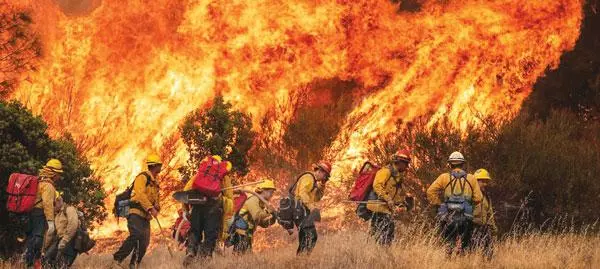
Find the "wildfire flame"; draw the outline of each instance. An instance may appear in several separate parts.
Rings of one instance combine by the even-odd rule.
[[[32,10],[36,26],[43,37],[45,54],[37,72],[30,74],[11,97],[23,102],[48,122],[53,135],[70,132],[97,171],[102,172],[106,190],[125,187],[141,168],[141,161],[147,153],[159,149],[177,133],[177,128],[187,113],[209,102],[216,93],[220,93],[237,108],[251,114],[258,132],[275,140],[280,139],[294,114],[292,95],[315,80],[333,78],[356,82],[359,93],[342,129],[328,152],[335,162],[336,173],[348,171],[365,152],[372,139],[395,131],[395,121],[409,122],[418,117],[428,117],[432,123],[447,115],[457,126],[463,126],[477,115],[507,116],[518,110],[538,77],[548,68],[556,67],[563,52],[572,48],[579,35],[582,12],[582,0],[532,1],[420,1],[420,10],[406,11],[390,0],[227,1],[213,0],[179,1],[166,0],[144,1],[103,0],[90,14],[67,15],[54,1],[22,1],[15,3]],[[267,116],[275,118],[273,132],[261,132],[259,123]],[[180,141],[171,166],[188,158]]]

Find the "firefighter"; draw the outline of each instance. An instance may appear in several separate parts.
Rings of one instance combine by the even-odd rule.
[[[375,238],[376,242],[381,245],[389,246],[394,239],[394,235],[395,225],[392,218],[392,215],[398,203],[402,203],[404,199],[402,192],[403,175],[406,171],[411,159],[408,150],[400,150],[392,156],[392,160],[389,165],[378,170],[373,183],[373,191],[369,194],[368,198],[371,203],[367,204],[367,209],[373,212],[371,222],[370,235]],[[377,204],[377,202],[384,201],[386,204]]]
[[[239,212],[234,219],[234,224],[238,221],[242,221],[242,225],[236,225],[233,237],[234,246],[233,250],[235,253],[242,254],[251,251],[254,231],[255,231],[257,226],[266,228],[274,224],[277,220],[275,212],[272,212],[264,201],[270,201],[276,188],[274,183],[271,179],[267,179],[257,187],[256,192],[258,196],[252,195],[247,198]],[[242,226],[242,228],[237,226]]]
[[[186,267],[190,265],[198,255],[203,259],[211,257],[216,248],[217,242],[223,230],[224,207],[230,208],[230,204],[233,198],[233,190],[228,190],[223,192],[217,197],[207,197],[205,203],[190,205],[184,205],[184,213],[190,221],[191,227],[189,232],[186,253],[183,264]],[[227,189],[232,186],[231,178],[228,174],[223,179],[223,187]],[[190,179],[186,184],[183,191],[188,191],[193,189],[194,179]],[[231,171],[232,165],[230,161],[225,161],[227,172]],[[218,162],[224,162],[220,156],[215,155],[211,157]]]
[[[477,181],[471,174],[467,174],[463,169],[465,162],[464,156],[459,152],[453,152],[450,156],[448,160],[449,165],[452,170],[448,173],[441,174],[431,185],[427,190],[427,196],[430,203],[437,208],[437,215],[440,225],[443,238],[448,244],[447,254],[451,255],[460,237],[461,245],[460,253],[465,253],[469,245],[472,233],[473,223],[473,207],[479,204],[482,200],[483,196]]]
[[[493,255],[493,244],[498,231],[494,215],[494,211],[491,200],[486,190],[488,182],[492,180],[489,173],[486,169],[478,169],[474,174],[474,176],[477,180],[483,195],[483,199],[481,203],[474,208],[474,217],[473,221],[474,225],[473,234],[471,243],[473,248],[481,248],[485,257],[490,260]]]
[[[293,192],[297,200],[301,202],[305,209],[306,215],[295,224],[298,228],[299,244],[297,251],[297,255],[304,254],[302,253],[310,254],[316,244],[318,237],[314,222],[320,220],[320,210],[316,207],[316,203],[320,201],[324,194],[326,183],[329,179],[331,172],[331,165],[327,162],[320,162],[312,166],[314,171],[304,173],[298,180],[294,189]]]
[[[53,267],[66,268],[72,266],[78,254],[75,248],[75,236],[80,225],[79,216],[76,208],[64,203],[62,198],[58,192],[56,192],[55,211],[55,216],[56,232],[46,236],[44,249],[45,253],[44,258],[46,263]]]
[[[155,154],[150,154],[146,160],[148,170],[141,173],[135,178],[133,185],[133,190],[130,202],[130,209],[127,219],[129,235],[118,250],[113,254],[114,262],[119,267],[124,268],[123,261],[132,253],[129,265],[129,268],[137,268],[145,254],[150,242],[150,221],[158,216],[160,210],[159,199],[159,192],[160,188],[156,179],[162,169],[162,163],[159,156]]]
[[[44,236],[44,230],[46,230],[46,234],[53,234],[56,228],[55,225],[55,191],[54,183],[60,179],[63,172],[62,163],[56,159],[50,159],[47,163],[39,172],[39,181],[36,202],[33,210],[30,212],[27,233],[26,251],[25,256],[26,264],[28,268],[33,268],[36,261],[39,262],[43,246]]]

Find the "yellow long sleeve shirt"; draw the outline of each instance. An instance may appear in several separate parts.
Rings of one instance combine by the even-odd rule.
[[[433,205],[439,205],[443,202],[441,198],[442,196],[444,201],[450,197],[453,193],[456,194],[461,192],[461,185],[459,181],[451,187],[450,180],[451,182],[451,177],[450,173],[444,173],[439,176],[431,185],[427,190],[427,195],[429,202]],[[473,204],[478,204],[483,200],[483,195],[481,191],[478,183],[474,176],[470,174],[466,174],[466,181],[469,183],[464,185],[464,191],[463,195],[468,198],[472,200]],[[453,171],[457,172],[461,171],[460,169],[456,169]]]
[[[385,167],[377,171],[373,184],[373,190],[377,195],[380,201],[385,201],[402,202],[404,198],[402,194],[402,186],[403,180],[400,173],[397,171],[393,171],[389,167]],[[391,214],[392,213],[387,205],[375,204],[367,204],[367,208],[372,211],[375,212]]]
[[[242,218],[248,223],[249,231],[252,232],[255,230],[256,226],[266,228],[275,223],[271,214],[264,203],[257,197],[252,194],[244,203],[239,213]]]
[[[488,196],[484,194],[484,198],[481,203],[474,208],[474,214],[473,223],[480,225],[485,225],[489,226],[493,232],[497,232],[498,230],[495,219],[494,215],[494,211],[491,200]]]
[[[41,178],[38,185],[38,190],[36,196],[36,201],[35,208],[43,209],[46,221],[54,221],[55,217],[54,206],[56,192],[55,188],[51,179]]]
[[[64,205],[56,215],[55,218],[55,222],[56,228],[55,233],[48,234],[44,242],[44,249],[47,249],[55,239],[59,239],[59,246],[65,247],[75,236],[80,223],[76,208],[72,206]]]
[[[142,208],[130,207],[130,214],[135,214],[142,217],[150,220],[152,218],[148,211],[152,208],[159,208],[159,190],[160,188],[157,182],[149,171],[141,173],[135,178],[133,188],[132,196],[130,202],[131,203],[139,205]]]
[[[307,172],[299,178],[296,186],[294,192],[295,197],[300,201],[311,211],[315,209],[316,205],[322,198],[324,194],[325,188],[325,184],[317,182],[315,176],[311,172]]]

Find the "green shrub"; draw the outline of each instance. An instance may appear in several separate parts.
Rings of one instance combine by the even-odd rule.
[[[62,191],[66,202],[74,205],[84,213],[87,224],[100,222],[106,218],[104,202],[106,195],[100,181],[92,176],[93,172],[86,158],[77,151],[73,141],[68,135],[63,138],[55,140],[48,136],[46,123],[39,117],[35,117],[22,105],[16,102],[8,103],[0,101],[0,190],[0,227],[7,228],[9,219],[6,210],[6,195],[5,191],[10,173],[23,173],[37,175],[39,169],[51,158],[56,158],[62,161],[64,172],[63,179],[56,183],[57,190]],[[6,244],[12,243],[8,242],[3,240]]]
[[[255,134],[252,130],[252,122],[249,116],[239,111],[232,109],[232,105],[228,102],[224,102],[223,97],[218,95],[214,98],[212,106],[208,108],[202,108],[192,112],[188,115],[180,128],[181,136],[190,155],[187,166],[183,168],[181,172],[188,178],[195,173],[199,163],[204,158],[209,155],[218,155],[233,163],[233,168],[239,175],[245,175],[248,171],[248,152],[252,146]]]

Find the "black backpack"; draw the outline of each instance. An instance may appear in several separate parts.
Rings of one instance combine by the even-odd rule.
[[[84,214],[78,211],[79,223],[80,223],[75,236],[74,241],[74,248],[77,252],[78,253],[86,253],[92,249],[96,244],[96,241],[89,236],[88,230],[84,223],[83,215]]]
[[[135,183],[135,179],[128,188],[122,192],[116,195],[113,207],[113,213],[117,220],[121,217],[127,218],[130,208],[136,206],[132,204],[131,205],[130,201],[133,189]],[[142,172],[143,175],[146,176],[146,186],[150,185],[151,181],[150,175],[146,172]]]
[[[288,190],[288,196],[281,199],[279,205],[279,209],[278,222],[281,226],[287,230],[293,229],[295,224],[299,225],[302,221],[309,213],[303,203],[295,198],[294,192],[300,178],[306,174],[310,174],[313,179],[313,188],[311,191],[317,188],[317,184],[316,179],[311,172],[306,172],[298,176],[295,182]]]

